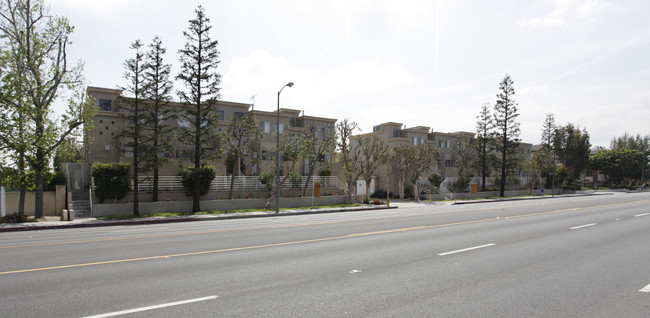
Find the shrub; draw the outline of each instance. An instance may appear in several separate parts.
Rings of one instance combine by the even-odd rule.
[[[433,185],[436,187],[440,186],[440,185],[443,181],[442,176],[438,175],[440,174],[433,173],[428,176],[428,181]]]
[[[300,188],[302,183],[303,177],[293,172],[291,172],[289,176],[289,181],[291,182],[292,188]]]
[[[95,186],[95,191],[101,204],[106,198],[112,198],[116,200],[123,198],[131,189],[131,183],[132,175],[131,164],[127,163],[96,163],[92,165],[92,172],[93,182]]]
[[[266,187],[268,194],[269,198],[270,197],[273,189],[273,184],[275,180],[275,173],[273,172],[267,172],[269,173],[265,173],[258,177],[259,181]]]
[[[326,168],[325,169],[321,169],[319,172],[319,176],[331,176],[331,170]]]
[[[386,198],[387,194],[387,191],[385,190],[377,190],[369,196],[372,198]],[[390,193],[390,198],[394,198],[394,193]]]
[[[188,196],[192,196],[194,192],[194,178],[195,174],[199,174],[199,192],[202,196],[208,193],[212,182],[216,176],[216,169],[212,166],[202,166],[197,169],[195,167],[191,167],[185,168],[180,170],[178,174],[181,178],[181,181],[185,190],[185,194]]]
[[[36,220],[22,213],[16,212],[11,214],[10,214],[0,219],[1,221],[0,223],[18,223],[31,222],[35,222]]]

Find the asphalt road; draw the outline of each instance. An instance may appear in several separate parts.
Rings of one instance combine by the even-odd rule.
[[[120,315],[127,317],[410,317],[650,317],[650,194],[641,193],[445,206],[432,205],[388,210],[149,225],[122,226],[0,233],[0,317],[109,317]]]

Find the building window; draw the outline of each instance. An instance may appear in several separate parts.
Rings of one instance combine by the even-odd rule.
[[[267,160],[267,152],[266,150],[262,150],[262,160]]]
[[[216,110],[216,114],[217,120],[222,121],[226,120],[225,119],[225,115],[224,110]]]
[[[235,112],[234,115],[234,117],[238,118],[244,115],[244,113],[242,112]]]
[[[283,123],[280,123],[279,128],[279,132],[280,134],[283,133],[284,127]],[[275,132],[277,131],[277,127],[278,127],[277,123],[274,123],[273,126],[273,131]]]
[[[381,125],[376,125],[378,126],[373,126],[373,132],[379,131],[381,129],[380,126]]]
[[[452,167],[453,165],[452,166],[452,161],[450,160],[445,160],[445,166],[448,167]]]
[[[399,137],[399,129],[394,129],[393,132],[393,137]]]
[[[295,118],[291,118],[290,121],[290,125],[291,127],[295,127],[296,126],[295,122]]]
[[[112,100],[108,99],[98,99],[98,102],[99,110],[104,111],[112,111]]]

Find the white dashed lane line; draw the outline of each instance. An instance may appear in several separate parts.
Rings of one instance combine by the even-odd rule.
[[[638,291],[641,292],[650,293],[650,284],[646,286],[640,290]]]
[[[571,226],[570,230],[574,230],[584,228],[594,226],[598,224],[596,223],[590,223],[592,224],[588,224],[572,227]]]
[[[489,243],[491,244],[486,244],[484,245],[467,248],[458,250],[451,251],[443,253],[437,254],[440,256],[444,256],[459,253],[473,250],[483,248],[492,246],[497,245],[494,243]]]
[[[163,304],[151,306],[132,309],[103,314],[84,317],[87,318],[99,318],[110,317],[128,314],[151,310],[163,308],[168,307],[182,305],[197,302],[214,299],[219,298],[213,295],[213,296],[204,297],[181,301]]]
[[[635,217],[641,217],[645,216],[650,215],[650,213],[643,213],[641,214],[635,215]]]

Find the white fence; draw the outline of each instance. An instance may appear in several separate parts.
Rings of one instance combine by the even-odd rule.
[[[260,182],[258,176],[234,176],[234,190],[243,190],[264,189],[267,187]],[[183,187],[180,176],[160,176],[158,184],[160,192],[172,192],[183,191]],[[312,188],[315,183],[320,183],[321,188],[345,188],[344,184],[340,182],[336,176],[312,176],[309,181],[308,188]],[[221,190],[229,190],[232,176],[217,176],[212,182],[210,190],[216,191]],[[139,192],[153,192],[153,176],[143,176],[139,178]],[[293,188],[291,183],[288,179],[283,186],[283,190]],[[299,188],[304,187],[308,177],[304,176]],[[275,179],[272,186],[275,188]]]

